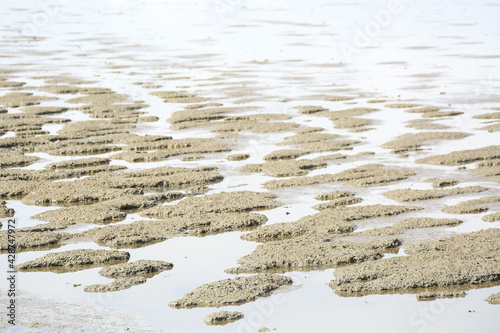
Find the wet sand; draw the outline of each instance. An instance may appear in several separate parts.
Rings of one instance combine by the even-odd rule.
[[[13,15],[0,25],[4,50],[0,54],[0,258],[7,269],[8,218],[15,218],[19,299],[18,330],[39,332],[64,330],[157,332],[358,331],[402,332],[433,331],[495,331],[500,277],[500,183],[499,88],[494,84],[500,50],[492,40],[499,38],[497,30],[486,36],[495,6],[486,3],[469,17],[443,14],[448,5],[403,4],[403,13],[390,14],[391,24],[370,38],[371,47],[351,46],[357,42],[352,21],[378,22],[359,13],[386,10],[387,4],[298,3],[257,4],[217,1],[206,4],[178,3],[103,5],[101,11],[75,3],[55,6],[46,23],[33,19],[16,32],[9,28],[17,18],[32,18],[39,5],[8,3],[5,10]],[[420,26],[441,32],[437,35],[410,38]],[[70,310],[65,314],[41,310],[62,305]],[[15,331],[3,318],[0,330]],[[432,321],[420,313],[433,308]],[[93,28],[98,22],[106,25],[101,32]],[[259,43],[247,38],[249,34],[261,37]],[[235,37],[249,42],[233,45]],[[2,291],[1,304],[9,302]],[[163,28],[161,33],[148,20]]]

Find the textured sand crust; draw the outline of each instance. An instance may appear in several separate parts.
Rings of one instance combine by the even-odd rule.
[[[492,228],[466,234],[465,234],[414,244],[408,247],[405,252],[409,254],[414,254],[436,252],[448,252],[469,254],[472,253],[495,253],[500,251],[500,229]]]
[[[250,228],[254,228],[265,223],[267,219],[264,215],[253,213],[211,213],[209,214],[190,214],[180,217],[175,217],[164,220],[155,220],[138,221],[127,224],[106,226],[106,227],[92,229],[81,234],[79,236],[89,237],[99,244],[117,248],[143,246],[148,244],[165,240],[176,235],[190,234],[196,236],[206,235],[237,230],[245,230]]]
[[[16,167],[29,165],[38,160],[39,158],[35,156],[27,156],[19,152],[8,149],[0,149],[0,168],[12,167]]]
[[[450,196],[471,193],[477,193],[482,192],[487,190],[487,188],[480,186],[470,186],[466,187],[456,187],[448,189],[421,190],[405,190],[407,189],[394,190],[383,193],[383,195],[389,198],[396,200],[400,202],[406,202],[424,200],[436,199],[441,198],[446,196]]]
[[[264,275],[255,275],[247,277],[239,277],[217,281],[199,287],[184,296],[180,299],[172,302],[169,305],[173,307],[181,308],[198,307],[217,307],[221,306],[242,304],[254,300],[258,297],[267,296],[273,291],[284,285],[288,285],[292,284],[292,279],[286,276],[262,274]]]
[[[279,223],[261,227],[254,231],[241,236],[242,239],[252,241],[264,242],[285,239],[305,235],[337,235],[347,233],[354,231],[354,225],[348,221],[364,220],[377,217],[392,216],[408,212],[417,211],[421,209],[420,207],[410,206],[396,206],[374,205],[367,206],[345,207],[323,210],[316,214],[303,217],[295,222]]]
[[[416,174],[414,172],[408,169],[383,169],[381,164],[367,164],[362,166],[346,170],[336,174],[327,174],[308,177],[299,177],[280,180],[272,180],[263,184],[266,188],[271,189],[283,187],[310,185],[334,182],[346,182],[348,185],[364,187],[369,186],[374,186],[382,184],[406,179]]]
[[[11,208],[8,208],[5,201],[0,201],[0,218],[10,217],[14,216],[15,211]]]
[[[360,232],[362,234],[377,236],[393,235],[402,234],[405,230],[421,228],[425,228],[447,226],[456,226],[464,221],[457,219],[441,219],[422,217],[418,217],[414,218],[410,218],[398,221],[390,226],[378,228],[371,229]]]
[[[500,291],[499,293],[493,294],[489,296],[487,296],[489,297],[485,300],[489,303],[493,305],[494,304],[500,304]]]
[[[244,318],[244,314],[240,312],[236,311],[220,311],[218,312],[212,313],[206,316],[203,321],[208,325],[224,325],[241,319]]]
[[[31,251],[36,250],[36,248],[49,246],[54,247],[64,241],[71,238],[71,235],[60,233],[49,232],[31,231],[20,229],[16,229],[15,240],[16,251],[20,252],[27,251]],[[12,245],[8,240],[8,230],[2,230],[0,233],[0,251],[7,251],[9,247],[9,244]]]
[[[230,161],[236,161],[245,160],[249,158],[251,156],[248,154],[230,154],[232,155],[228,155],[226,159]]]
[[[269,209],[277,207],[278,203],[272,199],[276,196],[270,193],[265,193],[245,191],[238,191],[236,192],[227,192],[199,197],[188,198],[175,205],[156,207],[145,211],[140,214],[144,216],[161,218],[166,217],[203,214],[212,213],[220,213],[243,212],[259,209]]]
[[[432,164],[439,165],[460,165],[472,163],[477,161],[481,161],[500,158],[500,146],[489,146],[477,149],[456,151],[443,155],[438,155],[425,158],[417,160],[416,163]]]
[[[353,296],[357,294],[369,294],[387,292],[396,292],[411,293],[413,289],[422,288],[455,286],[462,285],[473,285],[500,280],[500,256],[491,254],[469,254],[448,252],[444,253],[429,252],[405,257],[396,257],[367,262],[354,265],[337,268],[334,273],[336,279],[331,281],[329,285],[337,294],[344,296]]]
[[[87,158],[64,161],[48,164],[44,167],[47,169],[67,169],[80,168],[96,166],[101,165],[108,165],[112,161],[108,158],[103,158],[96,157],[92,158]]]
[[[300,176],[308,174],[309,170],[312,170],[325,167],[328,165],[324,162],[321,162],[312,160],[304,159],[299,160],[290,160],[268,161],[264,163],[260,164],[248,164],[240,168],[239,171],[244,172],[262,172],[268,176],[275,177],[281,177]]]
[[[80,222],[84,223],[101,224],[119,221],[124,219],[129,211],[134,210],[136,211],[155,206],[162,202],[176,200],[185,195],[178,192],[168,192],[164,194],[140,195],[124,195],[108,200],[88,205],[83,205],[46,211],[35,215],[31,218],[57,223],[60,225],[69,225]]]
[[[500,202],[500,196],[493,196],[491,197],[485,197],[478,199],[474,199],[461,202],[458,204],[451,206],[444,207],[441,211],[452,214],[475,214],[485,212],[490,209],[486,206],[488,204]],[[492,216],[487,218],[488,219],[495,218],[493,213]]]
[[[139,276],[133,277],[125,277],[119,278],[108,284],[95,284],[87,286],[84,289],[85,292],[112,292],[127,289],[135,285],[142,284],[146,282],[146,278]]]
[[[110,278],[117,278],[135,276],[139,275],[147,277],[160,272],[172,269],[174,264],[168,262],[156,260],[138,260],[134,262],[131,262],[105,267],[99,271],[100,275]]]
[[[248,255],[243,257],[238,260],[240,266],[225,270],[229,273],[244,273],[263,272],[271,270],[306,270],[321,269],[359,262],[378,259],[383,257],[383,252],[393,251],[401,244],[398,239],[391,239],[379,240],[362,243],[358,243],[343,241],[337,241],[330,238],[318,236],[305,236],[296,238],[262,244],[258,246],[255,251]]]
[[[100,250],[83,249],[79,250],[73,250],[53,253],[49,253],[40,258],[17,265],[18,270],[26,271],[46,268],[49,269],[62,267],[64,269],[71,271],[71,269],[84,269],[93,265],[99,265],[103,266],[107,264],[128,261],[130,254],[124,251],[108,250]]]
[[[456,140],[464,138],[470,135],[469,133],[457,132],[422,132],[420,133],[411,133],[405,134],[399,137],[396,140],[388,142],[382,145],[383,148],[390,149],[395,153],[400,153],[402,152],[419,150],[421,146],[429,142],[440,140]]]
[[[466,296],[466,293],[463,291],[443,291],[437,292],[431,291],[428,291],[417,294],[417,300],[420,301],[429,301],[434,300],[440,298],[461,298]]]

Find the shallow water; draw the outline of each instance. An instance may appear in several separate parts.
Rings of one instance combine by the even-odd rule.
[[[27,86],[42,86],[44,80],[33,77],[52,75],[70,76],[97,82],[79,85],[111,88],[130,97],[130,101],[143,101],[150,106],[143,111],[160,118],[158,122],[138,123],[132,134],[170,135],[179,138],[208,138],[217,136],[206,127],[174,131],[165,120],[185,105],[165,102],[149,93],[160,90],[186,90],[229,106],[257,107],[237,114],[268,113],[289,114],[298,125],[325,127],[324,133],[342,134],[344,139],[356,139],[363,142],[339,153],[349,155],[375,151],[375,155],[329,162],[328,167],[311,171],[309,175],[335,173],[368,163],[380,163],[387,166],[412,168],[418,173],[407,180],[368,188],[350,187],[340,182],[272,190],[283,206],[262,212],[270,219],[267,223],[290,222],[314,213],[315,195],[339,189],[352,191],[367,204],[396,204],[381,193],[394,189],[430,189],[429,177],[460,179],[459,186],[480,185],[490,188],[487,192],[409,203],[424,207],[427,217],[464,219],[464,223],[456,227],[412,232],[417,241],[500,226],[500,222],[486,223],[480,218],[488,213],[465,215],[444,214],[440,209],[466,200],[500,194],[500,183],[452,167],[414,164],[414,160],[455,150],[472,149],[500,143],[500,134],[479,129],[485,120],[471,118],[500,105],[499,65],[500,51],[499,5],[490,1],[439,2],[403,1],[393,15],[388,11],[391,1],[317,1],[313,2],[224,0],[135,2],[131,1],[2,1],[0,70],[14,69],[12,81],[25,81]],[[174,309],[167,304],[205,283],[233,276],[223,271],[236,265],[238,259],[254,250],[257,244],[240,240],[241,231],[203,237],[176,237],[153,245],[129,250],[132,259],[158,259],[174,263],[174,268],[149,279],[147,283],[114,293],[94,294],[84,293],[83,286],[110,281],[98,274],[98,268],[63,274],[43,272],[18,273],[18,290],[31,300],[19,319],[27,324],[37,320],[53,324],[51,331],[117,331],[129,326],[132,332],[147,329],[168,332],[255,332],[263,326],[281,332],[326,331],[415,332],[472,331],[499,332],[498,308],[483,301],[489,295],[500,291],[500,286],[468,290],[465,298],[418,302],[414,294],[374,295],[348,298],[337,296],[326,283],[333,279],[333,269],[285,273],[294,279],[293,285],[253,302],[221,309],[243,311],[246,319],[220,327],[207,327],[202,320],[216,308]],[[274,177],[237,171],[244,164],[263,162],[263,156],[277,149],[293,148],[275,145],[294,132],[255,133],[245,132],[234,140],[231,153],[204,154],[204,159],[185,162],[176,157],[153,163],[131,163],[113,159],[112,164],[127,166],[130,171],[165,165],[189,167],[216,166],[225,179],[210,186],[211,193],[243,190],[268,191],[261,185]],[[461,116],[439,119],[435,123],[451,126],[444,131],[460,131],[473,134],[458,141],[438,141],[423,145],[423,150],[402,158],[379,146],[402,134],[421,131],[405,127],[407,120],[420,119],[420,114],[383,106],[395,103],[431,105],[464,112]],[[361,117],[373,120],[374,130],[356,133],[336,128],[327,118],[297,113],[294,105],[320,105],[333,111],[356,107],[373,107],[380,110]],[[28,206],[17,200],[7,200],[7,206],[15,209],[19,228],[41,223],[29,217],[53,207]],[[399,217],[354,221],[358,231],[394,223]],[[42,158],[25,169],[42,169],[46,164],[75,158],[37,153]],[[58,95],[34,90],[34,94],[60,97],[58,101],[42,101],[41,106],[80,106],[64,102],[74,95]],[[68,244],[52,251],[102,247],[88,241]],[[18,263],[38,258],[49,251],[31,251],[18,254]],[[88,120],[89,116],[75,110],[54,117]],[[68,308],[67,320],[76,323],[58,322],[57,311],[46,310],[59,307]],[[325,101],[314,95],[353,96],[351,101]],[[227,154],[248,153],[252,157],[244,161],[226,161]],[[381,12],[389,13],[382,28],[370,32]],[[42,129],[56,133],[64,124],[47,124]],[[135,82],[150,82],[162,87],[148,90]],[[359,45],[359,31],[368,31],[370,35]],[[89,228],[83,224],[67,229],[71,233]],[[145,218],[131,213],[123,223]],[[35,328],[11,327],[7,331],[31,331]],[[0,254],[0,266],[5,273],[6,255]],[[111,324],[111,317],[125,318],[121,324]],[[248,103],[234,104],[242,98],[256,99]],[[403,217],[420,216],[418,210]],[[11,88],[0,88],[1,97]],[[380,98],[386,103],[367,103]],[[94,316],[96,306],[103,316]],[[2,287],[2,304],[7,301]],[[96,329],[89,318],[100,324]],[[9,131],[2,138],[14,135]],[[327,154],[303,156],[309,158]]]

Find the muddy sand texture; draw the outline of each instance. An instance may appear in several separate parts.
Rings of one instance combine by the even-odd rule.
[[[418,163],[440,165],[446,165],[450,166],[467,164],[472,163],[478,161],[483,161],[493,159],[500,159],[500,146],[493,146],[489,146],[477,149],[456,151],[447,154],[431,156],[426,158],[420,159],[416,161]]]
[[[253,213],[210,213],[208,214],[191,214],[179,217],[174,217],[163,220],[152,220],[138,221],[127,224],[117,225],[112,225],[100,228],[96,228],[82,233],[81,236],[92,238],[97,244],[105,245],[116,248],[142,246],[157,242],[163,241],[177,235],[182,235],[187,233],[194,236],[200,236],[213,234],[237,230],[244,230],[264,224],[268,220],[265,215]]]
[[[159,273],[163,271],[172,269],[173,264],[168,262],[156,260],[136,260],[138,261],[126,263],[105,267],[99,271],[99,274],[105,277],[112,278],[116,278],[136,276],[138,275],[146,277],[151,276],[151,274]]]
[[[96,157],[92,158],[88,158],[69,160],[59,162],[51,163],[45,166],[46,169],[68,169],[81,168],[102,165],[108,165],[112,161],[108,158],[103,158]]]
[[[457,219],[442,219],[423,217],[414,217],[416,218],[411,218],[400,220],[390,226],[378,228],[371,229],[360,232],[361,234],[377,236],[393,235],[402,234],[406,230],[412,229],[425,228],[447,226],[456,226],[464,221]]]
[[[80,269],[84,269],[85,266],[96,265],[105,265],[111,263],[117,263],[129,260],[130,254],[124,251],[108,250],[79,249],[77,250],[73,250],[53,253],[49,253],[37,259],[26,262],[17,266],[17,269],[25,271],[30,270],[35,270],[41,268],[52,268],[63,267],[70,268],[78,265]]]
[[[500,304],[500,291],[499,293],[493,294],[489,296],[487,296],[489,297],[485,300],[489,303],[493,305],[496,304]]]
[[[383,144],[381,148],[391,149],[393,153],[400,153],[404,152],[420,150],[421,146],[430,142],[441,140],[456,140],[464,138],[471,134],[460,132],[422,132],[420,133],[409,133],[399,136],[397,139]]]
[[[5,201],[0,201],[0,218],[10,217],[14,216],[15,211],[11,208],[8,208]]]
[[[215,307],[241,304],[255,300],[258,297],[267,296],[273,291],[284,285],[288,285],[292,284],[292,279],[288,277],[279,275],[272,275],[265,274],[261,275],[256,275],[245,277],[238,277],[231,279],[221,280],[203,285],[197,288],[180,299],[172,302],[168,305],[178,308],[203,307]]]
[[[405,252],[409,254],[432,253],[448,252],[469,254],[470,253],[493,253],[500,252],[500,229],[496,228],[491,228],[471,233],[433,240],[414,244],[406,248]]]
[[[231,154],[233,155],[228,155],[226,159],[230,161],[236,161],[245,160],[249,158],[251,156],[248,154]]]
[[[168,192],[163,194],[139,195],[124,195],[105,201],[87,205],[80,205],[71,207],[45,211],[35,215],[31,218],[52,222],[61,225],[71,225],[79,222],[83,223],[102,224],[123,220],[130,211],[136,211],[155,206],[162,202],[177,200],[185,195],[179,192]]]
[[[139,276],[135,276],[133,277],[125,277],[119,278],[108,284],[95,284],[87,286],[84,289],[85,292],[112,292],[127,289],[135,285],[142,284],[146,282],[146,278]]]
[[[244,318],[244,317],[243,313],[236,311],[221,311],[213,313],[212,313],[208,315],[204,318],[204,322],[208,325],[224,325],[238,320]]]
[[[462,297],[462,298],[466,296],[466,293],[463,291],[442,291],[438,292],[432,291],[425,291],[427,292],[423,292],[416,295],[418,301],[429,301],[434,300],[440,298],[455,298]]]
[[[371,218],[392,216],[408,212],[416,211],[423,208],[413,206],[381,205],[373,205],[349,207],[342,207],[331,209],[325,209],[316,214],[303,217],[294,222],[278,223],[261,227],[254,231],[240,236],[243,240],[264,242],[284,239],[306,235],[340,235],[354,231],[354,226],[350,221],[362,220]]]
[[[32,231],[25,230],[21,229],[17,229],[15,236],[15,242],[16,250],[20,252],[28,250],[36,250],[37,247],[55,246],[59,244],[65,240],[70,239],[72,236],[68,234],[48,232]],[[8,245],[10,244],[8,241],[8,230],[0,231],[0,251],[4,251],[8,250]]]
[[[320,162],[312,160],[304,159],[299,160],[289,160],[271,161],[267,161],[261,164],[248,164],[244,166],[239,169],[240,172],[261,172],[268,176],[273,177],[279,177],[302,176],[308,174],[309,171],[317,169],[326,167],[328,165],[324,162]]]
[[[419,190],[401,189],[394,190],[382,193],[383,195],[389,198],[396,200],[400,202],[409,202],[414,201],[436,199],[448,196],[482,192],[487,190],[487,188],[480,186],[469,186],[467,187],[456,187],[448,189]]]
[[[413,289],[419,288],[442,287],[462,285],[478,284],[500,280],[500,255],[486,254],[469,254],[448,252],[444,253],[437,253],[433,251],[416,255],[383,259],[337,268],[334,273],[336,279],[331,281],[329,285],[337,294],[344,296],[353,296],[361,294],[370,294],[388,292],[411,293]]]
[[[255,251],[248,255],[238,259],[239,267],[227,269],[226,272],[238,274],[243,273],[264,272],[270,270],[305,270],[322,269],[341,265],[378,259],[382,258],[384,252],[392,251],[400,245],[400,241],[396,239],[377,240],[363,243],[359,243],[333,240],[323,236],[305,236],[296,238],[273,242],[265,243],[258,246]]]
[[[140,215],[151,217],[158,217],[156,218],[190,215],[194,215],[212,213],[220,213],[243,212],[259,209],[269,209],[277,207],[278,203],[271,199],[275,198],[275,194],[246,191],[236,191],[234,192],[226,192],[208,195],[201,197],[196,197],[188,198],[174,205],[155,207],[144,211]]]
[[[500,196],[492,196],[490,197],[486,197],[464,201],[452,206],[443,207],[442,211],[447,213],[454,214],[473,214],[482,213],[487,211],[490,209],[484,205],[500,202]]]
[[[382,168],[382,165],[378,164],[367,164],[361,166],[343,171],[336,174],[325,174],[308,177],[298,177],[280,180],[272,180],[264,183],[264,187],[271,189],[285,187],[311,185],[334,182],[346,182],[347,185],[364,187],[373,186],[406,179],[416,174],[414,172],[408,169],[404,169],[400,168],[396,169],[390,169]]]
[[[23,154],[13,150],[7,149],[0,149],[0,168],[6,168],[15,167],[26,166],[31,164],[40,158],[36,156],[27,156]]]

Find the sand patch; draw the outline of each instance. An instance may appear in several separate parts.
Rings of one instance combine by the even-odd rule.
[[[11,92],[13,93],[8,93],[0,97],[0,105],[13,108],[22,107],[40,104],[41,101],[51,100],[55,100],[59,99],[55,97],[41,96],[33,95],[33,93],[17,92]]]
[[[500,252],[500,229],[492,228],[470,233],[434,240],[413,244],[404,251],[409,254],[429,253],[433,252],[440,253],[445,252],[462,253],[466,254],[473,253],[490,253]]]
[[[488,146],[481,148],[477,149],[456,151],[446,154],[442,155],[437,155],[417,160],[416,163],[428,164],[441,165],[450,165],[448,166],[468,164],[474,162],[500,158],[500,146]]]
[[[30,231],[22,229],[17,229],[15,240],[16,251],[20,252],[28,250],[36,250],[36,248],[60,245],[60,243],[66,240],[71,238],[71,235],[59,233],[48,232]],[[0,231],[0,251],[7,251],[9,243],[8,238],[8,230]]]
[[[175,205],[156,207],[145,211],[140,214],[144,216],[161,218],[166,217],[189,215],[194,215],[212,213],[221,213],[244,212],[259,209],[270,209],[278,206],[278,202],[274,201],[275,195],[269,193],[265,193],[245,191],[237,191],[235,192],[226,192],[198,197],[187,198]]]
[[[376,236],[381,236],[402,234],[405,230],[421,228],[425,228],[447,226],[456,226],[464,221],[457,219],[440,219],[424,217],[419,217],[415,218],[410,218],[398,221],[390,226],[366,230],[359,233],[362,234]]]
[[[498,293],[487,296],[489,297],[485,300],[489,303],[493,305],[494,304],[500,304],[500,292]]]
[[[168,262],[156,260],[137,260],[137,261],[110,266],[102,268],[99,272],[99,274],[105,277],[112,278],[128,277],[140,275],[140,276],[149,277],[153,274],[156,274],[173,268],[173,264]]]
[[[229,323],[234,322],[243,318],[245,318],[244,317],[243,313],[236,311],[220,311],[208,315],[205,317],[203,321],[208,325],[225,325]]]
[[[362,166],[346,170],[336,174],[326,174],[309,177],[298,177],[281,180],[272,180],[262,184],[269,189],[296,186],[311,185],[334,182],[346,182],[348,185],[364,187],[377,185],[405,179],[416,174],[414,172],[408,169],[382,169],[382,165],[378,164],[367,164]]]
[[[102,165],[108,165],[112,161],[108,158],[100,158],[97,157],[93,158],[89,158],[70,160],[53,163],[49,164],[44,167],[47,169],[68,169],[81,168]]]
[[[277,275],[271,275],[265,274],[263,275],[255,275],[247,277],[238,277],[231,279],[221,280],[200,286],[180,299],[172,302],[168,305],[178,308],[203,307],[215,307],[231,305],[237,305],[252,301],[259,297],[268,296],[272,292],[282,286],[292,284],[292,279],[288,277]]]
[[[27,156],[19,152],[7,149],[0,149],[0,168],[18,167],[23,166],[29,165],[38,160],[40,157],[32,156]]]
[[[349,221],[363,220],[377,217],[392,216],[408,212],[420,210],[420,207],[408,206],[397,206],[369,205],[367,206],[345,207],[340,207],[333,209],[325,209],[316,214],[303,217],[295,222],[278,223],[261,227],[250,233],[244,234],[240,237],[245,240],[263,242],[286,239],[306,235],[340,235],[354,231],[354,225]]]
[[[248,154],[232,154],[227,156],[226,159],[230,161],[236,161],[245,160],[249,158],[251,156]]]
[[[95,284],[87,286],[84,289],[85,292],[113,292],[128,289],[132,286],[142,284],[146,282],[146,278],[139,276],[134,276],[136,277],[131,277],[119,278],[108,284]]]
[[[462,202],[458,204],[452,206],[448,206],[442,209],[442,211],[447,213],[454,214],[475,214],[485,212],[489,209],[487,206],[479,206],[482,205],[492,203],[500,202],[500,196],[493,196],[491,197],[485,197],[478,199],[474,199]]]
[[[447,298],[462,298],[466,296],[466,293],[463,291],[442,291],[438,292],[434,291],[426,291],[420,293],[416,295],[418,301],[430,301],[440,298],[438,299]]]
[[[412,256],[396,257],[366,262],[354,265],[337,268],[334,272],[336,279],[330,282],[329,286],[340,296],[356,296],[364,294],[373,294],[387,292],[411,292],[419,288],[441,287],[476,284],[500,280],[500,256],[489,254],[474,254],[452,253],[437,254],[432,252]]]
[[[447,196],[451,196],[465,194],[482,192],[488,190],[487,188],[480,186],[470,186],[466,187],[457,187],[446,189],[420,190],[400,189],[384,192],[383,195],[394,200],[401,202],[406,202],[424,200],[437,199],[442,198]]]
[[[0,216],[1,218],[10,217],[14,216],[14,209],[10,208],[7,207],[5,201],[0,201]]]
[[[432,142],[440,140],[456,140],[464,138],[470,135],[469,133],[457,132],[422,132],[420,133],[410,133],[399,136],[397,139],[383,144],[381,148],[391,149],[393,153],[398,153],[410,151],[418,151],[422,145]]]
[[[261,244],[250,254],[238,259],[239,267],[227,269],[226,272],[231,273],[241,273],[264,272],[270,270],[305,270],[322,269],[330,267],[334,267],[345,264],[379,259],[383,256],[383,252],[398,247],[400,243],[399,239],[380,240],[362,243],[358,243],[342,241],[337,241],[326,237],[305,236],[296,238]]]
[[[25,271],[41,269],[45,269],[60,268],[64,271],[69,271],[83,269],[87,268],[91,266],[99,265],[103,266],[112,263],[118,263],[124,261],[128,261],[130,254],[124,251],[110,250],[101,250],[79,249],[77,250],[73,250],[54,253],[49,253],[37,259],[26,262],[17,266],[17,270]]]
[[[239,169],[240,172],[257,172],[266,174],[267,176],[276,177],[280,177],[299,176],[306,175],[311,170],[327,167],[327,163],[312,160],[304,159],[300,160],[289,160],[267,161],[261,164],[248,164],[244,166]]]

